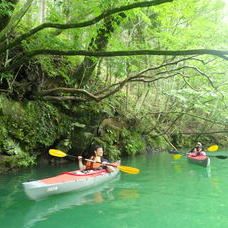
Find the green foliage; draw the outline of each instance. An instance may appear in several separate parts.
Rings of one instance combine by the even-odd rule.
[[[0,163],[0,173],[4,173],[8,171],[14,170],[19,168],[32,166],[36,164],[35,159],[35,157],[31,156],[26,153],[22,153],[24,154],[13,156],[1,156]]]
[[[154,135],[147,137],[147,141],[151,148],[160,150],[164,150],[168,148],[169,148],[169,144],[168,146],[166,139],[165,141],[164,136],[152,136]]]
[[[107,147],[105,151],[105,154],[104,155],[111,161],[115,161],[119,160],[121,156],[121,152],[119,148],[115,145],[107,145]]]
[[[21,155],[17,157],[17,166],[22,167],[28,167],[36,165],[36,156],[32,156],[27,153],[22,153]]]
[[[127,155],[134,155],[139,154],[145,152],[146,148],[145,142],[142,139],[142,135],[139,133],[127,130],[128,129],[124,129],[121,133],[121,135],[124,151]]]
[[[53,77],[53,78],[58,76],[62,76],[66,81],[70,80],[69,76],[67,74],[67,69],[65,68],[63,63],[61,63],[61,60],[57,60],[58,62],[58,66],[54,63],[56,60],[48,57],[42,56],[43,57],[39,57],[38,60],[41,65],[43,71],[48,73],[48,76]]]
[[[23,152],[18,144],[16,144],[13,140],[9,138],[7,134],[5,134],[2,142],[0,146],[0,150],[1,152],[6,154],[9,155],[22,155]]]
[[[10,16],[12,13],[12,9],[14,8],[14,4],[9,1],[3,0],[1,0],[0,5],[0,15],[5,16]]]
[[[216,41],[219,37],[216,31],[219,26],[217,22],[222,5],[221,2],[218,4],[219,1],[207,1],[209,0],[201,1],[188,0],[186,1],[175,1],[172,5],[165,4],[160,7],[155,8],[155,12],[158,13],[161,25],[157,33],[159,41],[162,47],[172,47],[172,49],[189,48],[208,48],[220,44]],[[210,38],[213,36],[213,39]]]
[[[3,79],[10,79],[14,77],[15,76],[9,73],[0,73],[0,81]]]
[[[7,134],[12,136],[14,140],[20,144],[24,151],[31,151],[39,145],[47,146],[51,145],[58,136],[62,134],[66,136],[69,132],[69,128],[71,124],[68,117],[61,116],[57,109],[54,106],[44,102],[29,102],[23,106],[18,102],[13,102],[6,99],[2,108],[4,125],[1,131],[1,137],[6,137]],[[8,138],[7,141],[3,141],[3,148],[7,148],[10,142]],[[39,154],[39,151],[34,152],[34,154]],[[15,149],[14,152],[16,154]]]
[[[112,129],[106,128],[106,133],[102,136],[102,140],[106,143],[107,146],[108,144],[107,148],[110,144],[110,146],[112,145],[116,145],[118,144],[119,136],[119,131],[114,130]]]

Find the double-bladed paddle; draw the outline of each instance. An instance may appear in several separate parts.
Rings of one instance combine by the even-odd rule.
[[[137,174],[141,171],[139,169],[131,167],[125,166],[118,166],[108,163],[104,165],[112,166],[120,170],[121,171],[131,174]],[[77,158],[76,156],[70,155],[67,154],[60,150],[52,149],[50,149],[49,152],[50,155],[58,157],[70,157]],[[84,160],[97,163],[103,163],[101,162],[96,162],[92,160],[86,159],[84,159]]]
[[[175,151],[170,151],[168,152],[174,155],[174,159],[179,159],[183,156],[187,156],[186,153],[183,153]],[[214,145],[210,146],[208,149],[207,147],[207,151],[212,152],[213,152],[217,151],[219,147],[217,146],[219,145]],[[207,153],[207,156],[211,157],[215,157],[219,159],[226,159],[227,157],[228,156],[218,155],[208,155]]]

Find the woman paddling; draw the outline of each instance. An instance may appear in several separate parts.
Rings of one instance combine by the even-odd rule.
[[[196,146],[191,150],[190,154],[197,156],[204,155],[205,157],[206,153],[204,151],[203,147],[201,142],[197,142]]]
[[[108,162],[107,160],[103,158],[103,148],[100,146],[96,146],[94,149],[94,155],[88,159],[93,161],[86,161],[86,162],[84,165],[82,162],[82,156],[78,156],[79,166],[80,170],[94,170],[101,169],[105,167],[108,172],[110,172],[114,171],[115,168],[111,166],[107,166]]]

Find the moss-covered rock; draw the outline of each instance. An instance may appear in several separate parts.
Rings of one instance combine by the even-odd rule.
[[[72,118],[62,113],[53,105],[43,101],[38,101],[20,102],[9,99],[4,96],[0,96],[0,119],[1,123],[0,128],[0,154],[5,155],[12,155],[3,159],[5,162],[2,161],[1,165],[5,167],[5,164],[11,163],[12,167],[17,167],[33,165],[36,157],[41,155],[44,150],[52,145],[63,137],[66,138],[69,136],[69,129],[75,128],[70,126],[73,124]]]
[[[4,99],[4,105],[2,105],[2,115],[1,117],[2,121],[2,125],[1,136],[7,138],[7,140],[0,141],[0,145],[3,149],[7,149],[5,144],[18,144],[24,152],[32,152],[38,154],[40,153],[33,151],[41,146],[48,146],[52,145],[57,138],[61,135],[67,133],[67,129],[72,122],[62,114],[58,112],[57,108],[50,104],[44,102],[36,101],[31,101],[24,104],[14,101],[8,99]],[[11,143],[12,139],[14,143]]]
[[[35,157],[29,155],[25,153],[21,153],[23,154],[12,156],[6,156],[0,155],[0,173],[6,173],[10,171],[15,170],[19,168],[32,166],[36,164],[36,160]]]
[[[109,106],[100,103],[95,105],[91,103],[83,105],[74,105],[69,103],[57,104],[53,104],[43,101],[28,101],[21,102],[13,100],[1,95],[0,98],[0,153],[3,157],[0,164],[1,170],[11,170],[20,167],[33,166],[39,157],[49,158],[48,153],[48,148],[55,148],[60,149],[70,154],[77,155],[89,156],[91,151],[89,150],[93,145],[98,144],[104,147],[105,151],[104,156],[112,161],[119,159],[122,156],[130,156],[145,153],[148,144],[153,148],[165,148],[167,144],[162,137],[143,137],[143,128],[140,124],[140,120],[129,119],[125,116],[119,114],[116,116],[112,114]],[[53,157],[52,162],[53,160],[60,161]]]

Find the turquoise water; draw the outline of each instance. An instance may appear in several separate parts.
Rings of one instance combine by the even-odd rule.
[[[22,171],[10,175],[0,176],[0,227],[15,228],[28,227],[42,228],[75,227],[80,228],[95,227],[116,227],[120,228],[141,227],[147,228],[152,227],[157,228],[170,227],[177,228],[181,227],[188,228],[196,228],[200,227],[215,228],[224,228],[228,227],[228,159],[221,159],[211,158],[211,166],[207,168],[188,163],[185,158],[177,160],[173,160],[169,153],[164,153],[142,156],[136,158],[123,161],[123,165],[140,168],[141,173],[137,175],[131,175],[122,172],[120,176],[113,181],[97,187],[78,193],[70,193],[51,197],[37,202],[28,199],[24,194],[21,183],[28,180],[39,179],[75,169],[73,164],[64,165],[56,167],[39,167]]]

